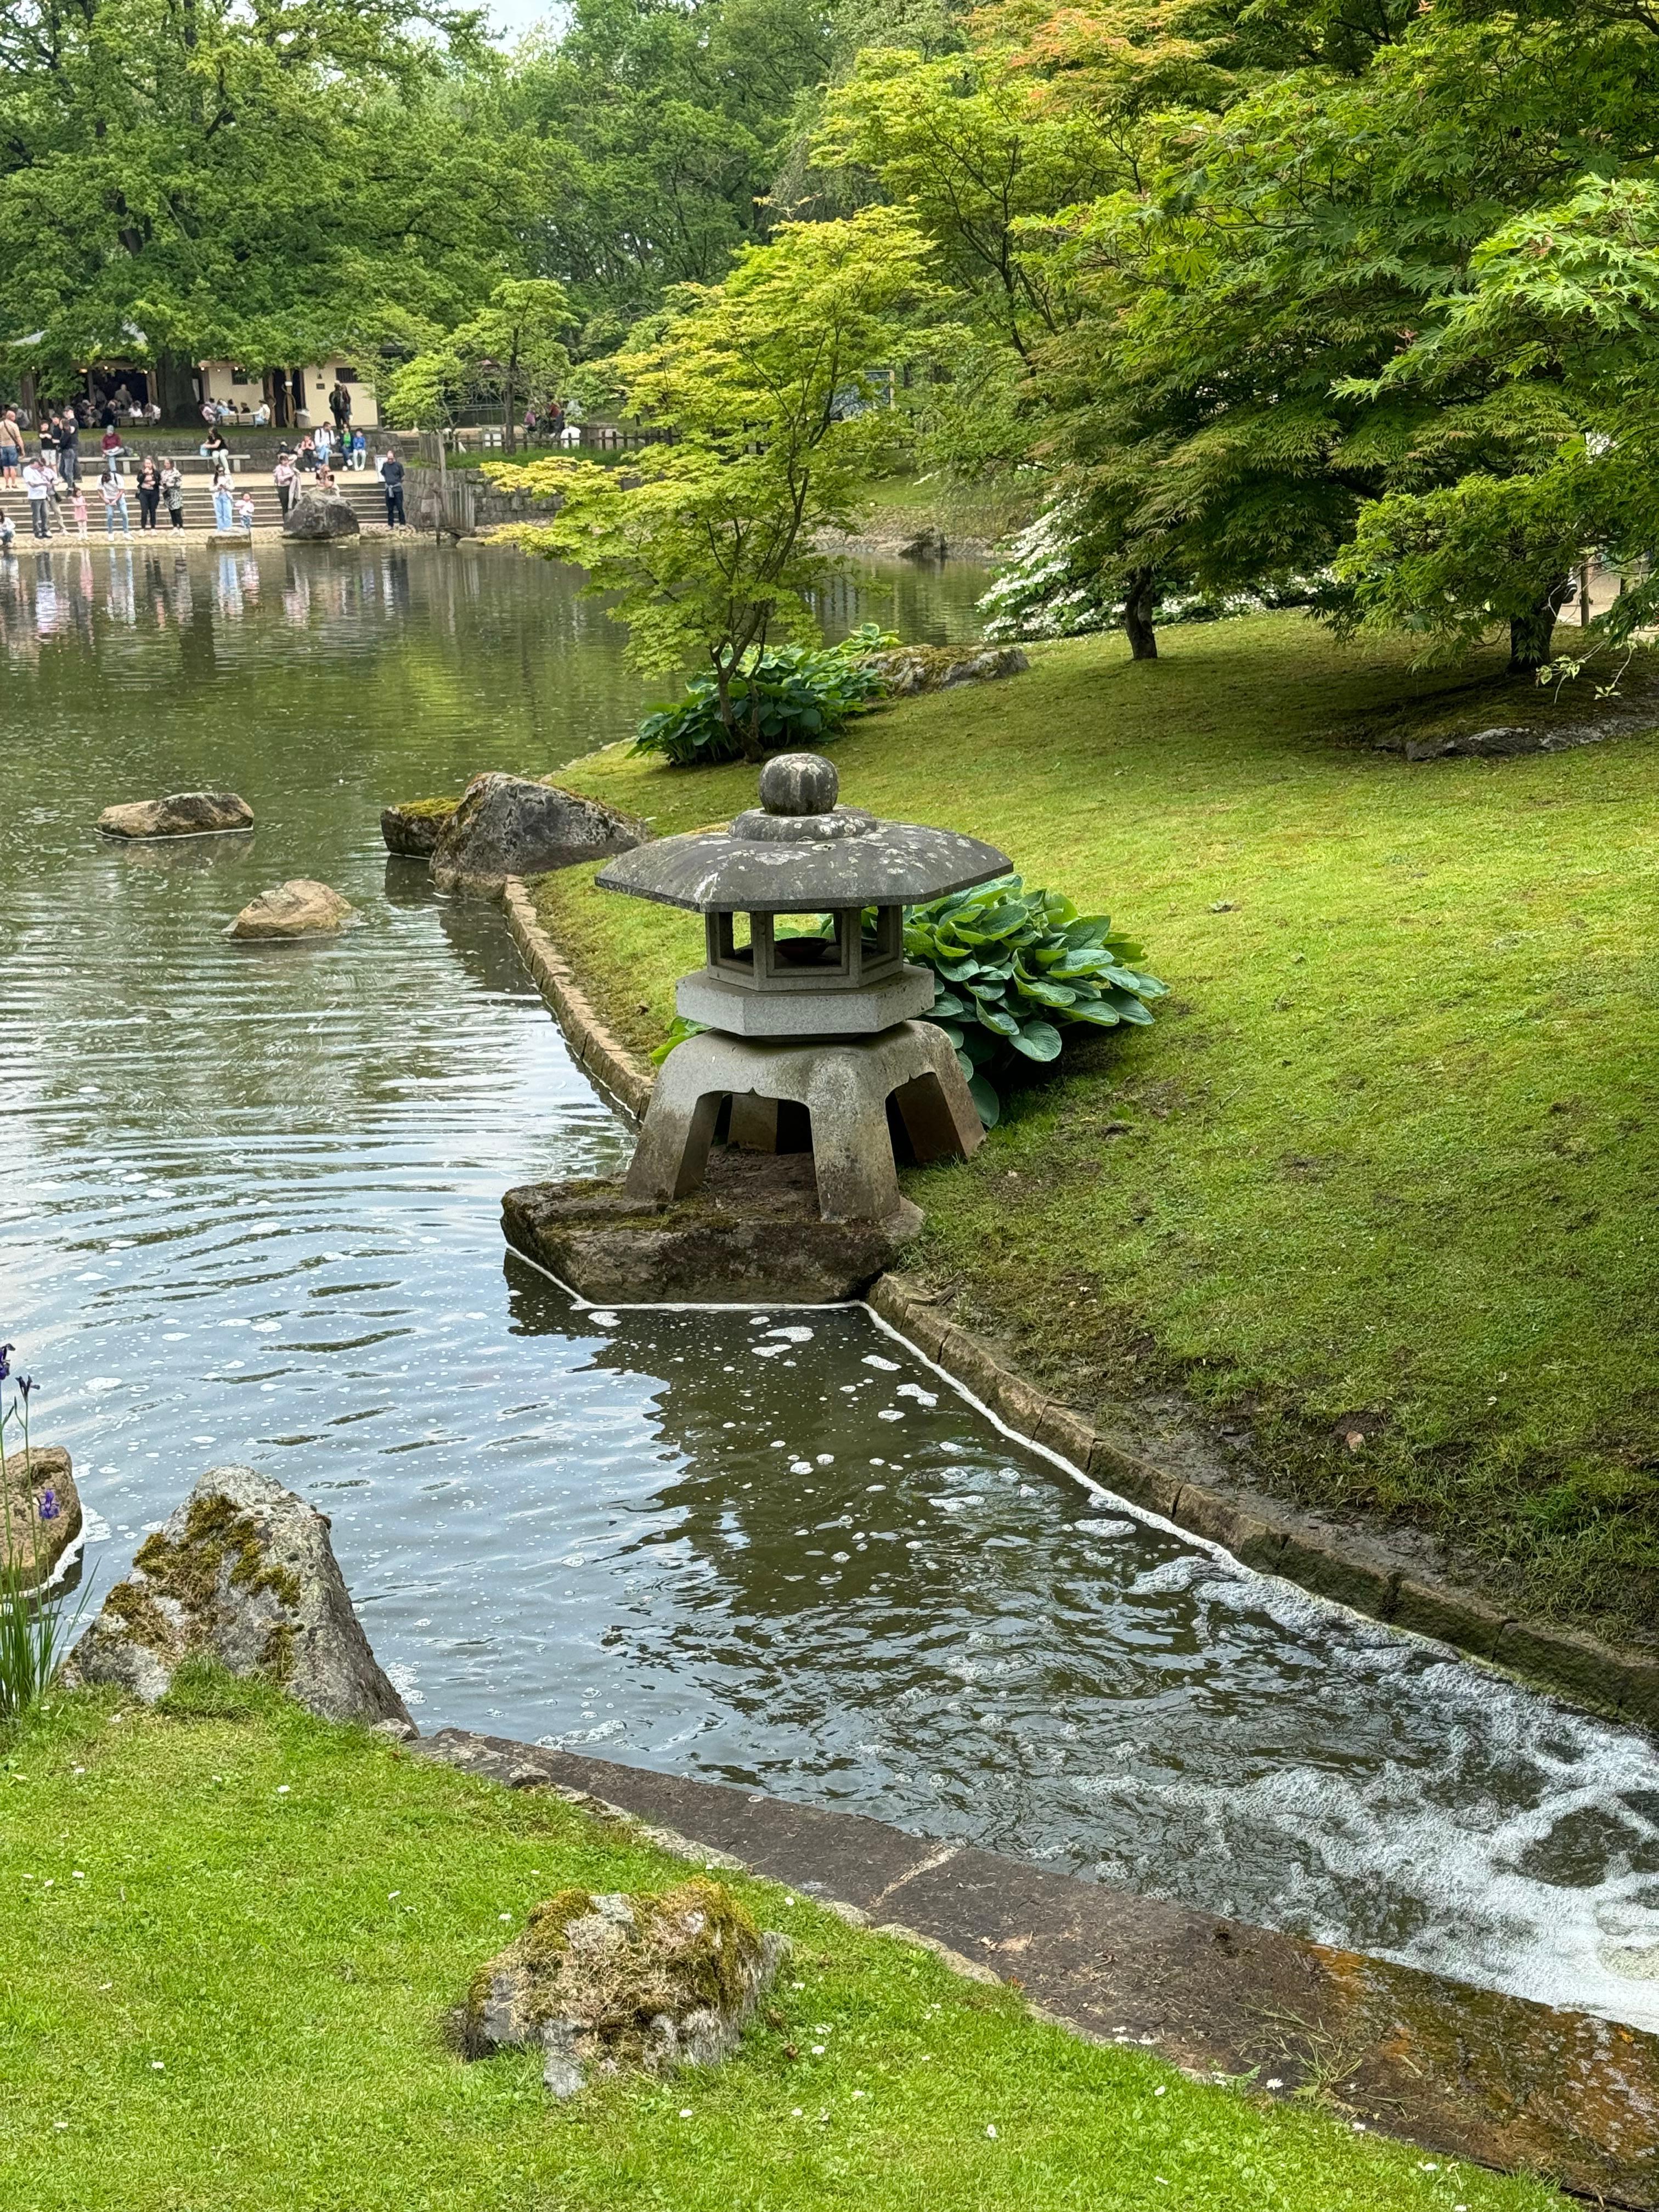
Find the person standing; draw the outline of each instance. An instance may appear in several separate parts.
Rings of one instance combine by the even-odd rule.
[[[404,508],[404,465],[395,451],[389,448],[382,458],[378,468],[386,494],[387,528],[404,526],[406,522]]]
[[[71,497],[71,512],[78,535],[83,541],[88,536],[88,512],[85,494],[77,478]]]
[[[29,502],[33,534],[39,540],[50,538],[49,513],[54,486],[54,477],[52,470],[38,459],[28,461],[22,472],[23,487]]]
[[[169,457],[162,469],[161,477],[161,490],[168,509],[171,528],[175,531],[182,531],[184,527],[185,490],[183,476],[175,459]]]
[[[112,456],[106,458],[99,488],[106,515],[106,536],[112,538],[118,514],[123,533],[131,536],[131,527],[125,482],[120,476],[116,459]]]
[[[17,484],[23,458],[23,434],[18,422],[15,409],[8,407],[0,416],[0,482],[11,485]]]
[[[58,434],[59,472],[67,486],[73,491],[79,484],[79,424],[72,409],[65,409],[58,420]]]
[[[337,376],[329,396],[329,403],[337,429],[341,434],[343,446],[343,435],[351,416],[351,398],[349,391]]]
[[[147,453],[141,461],[137,480],[139,503],[141,532],[154,532],[156,527],[161,490],[161,470],[155,456]]]
[[[228,463],[222,459],[215,463],[211,489],[216,520],[216,529],[222,533],[229,533],[233,524],[234,478]]]
[[[255,505],[251,489],[245,487],[236,502],[235,513],[238,526],[252,538],[255,520]]]
[[[272,481],[276,491],[281,515],[285,520],[289,514],[295,494],[296,473],[288,447],[284,444],[280,447],[276,462],[272,472]]]

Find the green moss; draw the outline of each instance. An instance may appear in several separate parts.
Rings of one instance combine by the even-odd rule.
[[[105,1602],[106,1608],[122,1620],[130,1633],[139,1642],[157,1651],[168,1651],[175,1639],[173,1632],[147,1586],[125,1579],[112,1588]]]
[[[301,1583],[292,1570],[267,1558],[255,1522],[221,1492],[191,1500],[182,1537],[174,1542],[160,1531],[151,1535],[135,1554],[135,1563],[155,1589],[181,1604],[189,1618],[191,1637],[198,1641],[210,1634],[217,1608],[220,1578],[229,1559],[228,1583],[253,1595],[269,1590],[288,1611],[298,1607]],[[287,1623],[277,1623],[268,1636],[262,1662],[278,1680],[286,1680],[292,1666],[293,1631]],[[151,1604],[148,1611],[161,1620]]]
[[[392,811],[406,817],[424,819],[446,819],[453,813],[459,803],[458,795],[395,802]]]
[[[1410,763],[1374,740],[1540,720],[1560,726],[1606,711],[1577,694],[1507,684],[1496,654],[1438,673],[1413,673],[1401,652],[1343,647],[1297,615],[1169,630],[1158,663],[1133,664],[1116,637],[1042,647],[1018,681],[904,702],[848,731],[836,747],[844,799],[891,816],[954,826],[1000,845],[1025,874],[1129,927],[1174,993],[1151,1030],[1071,1044],[1054,1070],[1010,1091],[1005,1121],[972,1163],[908,1176],[929,1218],[917,1258],[955,1314],[1109,1430],[1137,1433],[1145,1395],[1173,1389],[1252,1439],[1257,1480],[1285,1496],[1431,1530],[1503,1602],[1639,1640],[1659,1619],[1659,1248],[1648,1227],[1659,1148],[1649,1046],[1659,1000],[1653,928],[1659,740],[1644,733],[1547,756]],[[659,1042],[672,1016],[673,980],[702,958],[697,918],[595,891],[589,867],[543,880],[538,910],[613,1030],[638,1051]],[[752,803],[753,771],[739,766],[676,776],[611,749],[563,770],[565,782],[675,832]],[[1625,689],[1632,714],[1655,692],[1654,655],[1639,655]]]

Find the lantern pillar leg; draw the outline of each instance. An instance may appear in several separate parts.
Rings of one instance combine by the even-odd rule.
[[[708,1088],[702,1066],[690,1064],[690,1042],[667,1060],[658,1076],[623,1188],[629,1197],[660,1204],[687,1197],[702,1184],[725,1088]],[[681,1053],[688,1055],[688,1065],[677,1066]]]

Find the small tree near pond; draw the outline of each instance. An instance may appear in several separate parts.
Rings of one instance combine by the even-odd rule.
[[[816,546],[819,532],[854,522],[860,483],[886,429],[879,407],[910,310],[930,293],[927,243],[900,210],[873,207],[845,222],[783,226],[768,246],[749,248],[719,288],[684,287],[665,321],[630,344],[614,363],[629,413],[671,435],[629,460],[624,471],[559,457],[489,471],[499,482],[562,498],[557,516],[514,533],[529,550],[585,568],[590,592],[615,596],[610,612],[629,627],[629,661],[647,675],[702,667],[713,672],[720,714],[746,757],[762,757],[757,692],[742,712],[733,702],[734,680],[771,638],[816,634],[805,595],[829,565]]]
[[[385,398],[388,416],[404,424],[448,424],[462,408],[489,394],[500,401],[505,449],[513,450],[520,398],[555,398],[570,373],[570,358],[561,336],[571,321],[570,304],[562,286],[550,279],[507,280],[495,287],[486,308],[450,333],[441,347],[414,356],[389,379]]]

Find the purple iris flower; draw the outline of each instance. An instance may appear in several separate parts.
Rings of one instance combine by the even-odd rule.
[[[34,1386],[31,1376],[21,1376],[17,1378],[17,1387],[25,1401],[27,1401]]]
[[[39,1507],[39,1516],[41,1522],[51,1521],[58,1516],[60,1510],[53,1487],[48,1486],[41,1493]]]
[[[12,1343],[0,1344],[0,1381],[3,1381],[10,1373],[8,1355],[16,1347]]]

